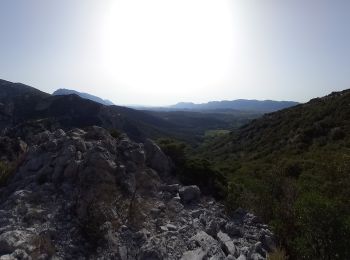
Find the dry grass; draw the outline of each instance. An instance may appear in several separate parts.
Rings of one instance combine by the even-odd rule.
[[[4,186],[7,182],[8,179],[13,171],[12,167],[10,167],[9,163],[2,161],[0,161],[0,186]]]
[[[281,248],[277,248],[276,250],[268,254],[268,255],[267,259],[270,260],[288,260],[288,257],[285,250]]]
[[[50,257],[55,255],[56,251],[56,249],[53,244],[49,235],[45,234],[41,234],[39,235],[34,237],[32,243],[35,247],[35,250],[31,253],[31,257],[34,259],[38,259],[38,257],[42,254],[46,254]]]

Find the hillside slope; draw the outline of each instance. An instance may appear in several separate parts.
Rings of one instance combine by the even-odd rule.
[[[93,125],[103,126],[108,129],[117,129],[126,133],[135,140],[142,140],[148,137],[154,138],[159,136],[163,136],[168,129],[172,129],[173,125],[162,119],[137,110],[118,106],[106,106],[87,99],[83,99],[77,95],[65,95],[53,96],[23,84],[1,81],[0,86],[1,90],[0,95],[0,130],[9,129],[18,125],[21,130],[25,129],[21,124],[45,124],[45,128],[50,127],[51,129],[60,127],[65,128],[83,127]]]
[[[278,153],[282,151],[305,151],[313,144],[320,143],[324,144],[331,143],[337,138],[337,134],[341,138],[345,137],[345,134],[350,132],[350,90],[346,90],[342,92],[333,93],[322,98],[316,98],[307,103],[288,109],[265,115],[261,118],[253,121],[227,136],[222,141],[225,145],[218,144],[219,149],[215,149],[215,153],[228,152],[233,153],[238,150],[243,150],[249,152],[249,157],[259,156],[258,152],[274,152]]]
[[[238,112],[208,113],[182,112],[161,112],[137,110],[126,107],[111,105],[106,106],[102,104],[86,99],[74,94],[68,95],[50,95],[23,84],[4,81],[0,81],[0,131],[6,128],[11,128],[26,123],[29,128],[37,127],[39,131],[47,129],[82,127],[93,125],[101,126],[111,130],[114,129],[125,132],[134,140],[141,141],[148,137],[156,139],[162,137],[167,137],[185,140],[192,144],[196,144],[202,140],[207,130],[228,129],[239,126],[248,121],[259,116],[259,114]],[[22,132],[27,128],[20,126]]]
[[[227,200],[228,207],[244,206],[253,210],[272,224],[283,245],[287,248],[293,259],[349,259],[350,253],[348,246],[350,235],[350,162],[350,89],[341,92],[333,93],[325,97],[314,99],[307,103],[267,115],[255,120],[236,131],[216,139],[202,148],[202,156],[206,157],[212,161],[229,179],[228,187],[229,193]]]

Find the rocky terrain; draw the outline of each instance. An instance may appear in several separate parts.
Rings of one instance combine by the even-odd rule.
[[[125,260],[138,259],[142,260],[173,259],[266,259],[267,252],[275,248],[273,235],[258,217],[239,208],[231,215],[226,214],[223,205],[209,197],[203,196],[197,186],[182,186],[171,173],[172,163],[152,140],[147,140],[143,143],[134,143],[125,134],[115,139],[105,129],[95,126],[82,129],[43,131],[22,140],[4,136],[0,138],[0,159],[11,166],[8,180],[0,188],[0,259],[116,259]]]

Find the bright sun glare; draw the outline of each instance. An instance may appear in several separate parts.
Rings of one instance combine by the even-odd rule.
[[[187,97],[196,96],[197,91],[213,91],[213,87],[223,84],[232,76],[232,64],[240,35],[239,30],[243,25],[235,25],[234,21],[239,12],[234,13],[230,1],[219,1],[203,0],[191,1],[181,0],[173,1],[153,0],[149,1],[137,0],[130,1],[114,1],[101,23],[100,47],[102,52],[102,61],[104,73],[113,81],[117,80],[117,85],[126,87],[128,92],[141,94],[145,93],[160,101],[163,94],[174,94],[174,100],[181,100]]]

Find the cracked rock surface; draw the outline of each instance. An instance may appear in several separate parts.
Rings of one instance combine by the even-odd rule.
[[[27,145],[20,141],[21,155],[17,155],[16,167],[7,184],[0,189],[0,260],[17,259],[114,259],[127,260],[136,259],[145,260],[178,259],[266,259],[267,252],[275,248],[272,232],[256,216],[239,208],[232,216],[227,215],[222,204],[209,197],[202,196],[197,186],[182,186],[171,173],[172,164],[155,143],[149,139],[145,144],[132,142],[125,134],[115,140],[105,129],[98,127],[90,127],[85,129],[74,129],[66,132],[60,129],[53,132],[45,131],[33,136]],[[1,155],[4,160],[10,160]]]

